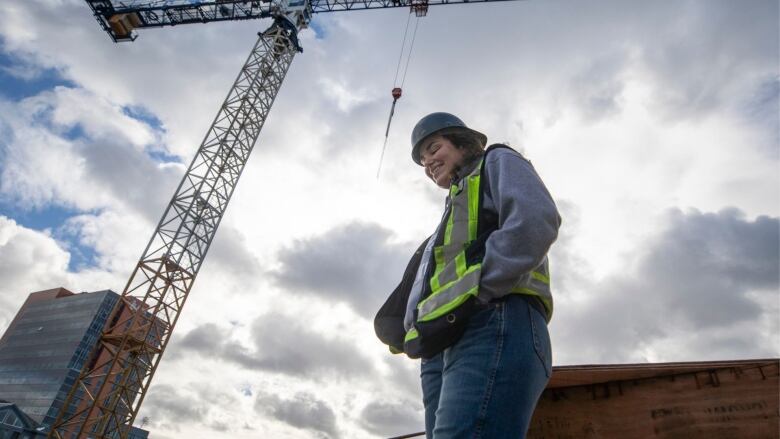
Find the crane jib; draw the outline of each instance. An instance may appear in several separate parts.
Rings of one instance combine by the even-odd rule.
[[[279,14],[281,6],[278,1],[259,1],[225,0],[202,2],[169,1],[145,2],[113,2],[109,0],[86,0],[102,28],[117,42],[134,40],[136,36],[134,30],[143,28],[172,26],[188,24],[268,18]],[[522,1],[520,0],[310,0],[308,7],[310,14],[358,10],[407,7],[418,15],[427,11],[428,6],[506,1]],[[290,4],[283,7],[294,6]]]

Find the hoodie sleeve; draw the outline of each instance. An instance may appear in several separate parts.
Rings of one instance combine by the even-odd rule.
[[[491,152],[485,159],[485,174],[489,182],[488,197],[483,208],[494,209],[498,217],[498,229],[491,234],[486,241],[485,254],[482,264],[480,299],[486,301],[506,295],[519,280],[542,263],[551,245],[556,239],[561,220],[554,201],[530,162],[513,150],[502,148]]]

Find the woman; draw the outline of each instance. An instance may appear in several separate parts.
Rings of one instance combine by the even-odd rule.
[[[404,352],[412,358],[422,358],[421,369],[426,435],[428,439],[481,438],[524,438],[535,406],[551,374],[551,351],[547,325],[552,313],[547,252],[557,236],[560,218],[552,198],[530,163],[518,153],[503,145],[492,145],[485,151],[486,135],[467,127],[459,118],[447,113],[433,113],[421,119],[412,132],[412,158],[436,185],[449,191],[443,217],[435,232],[419,248],[408,265],[402,281],[379,312],[375,321],[376,334],[395,352]]]

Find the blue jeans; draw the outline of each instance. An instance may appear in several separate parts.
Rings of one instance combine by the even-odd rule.
[[[481,310],[471,317],[461,339],[438,355],[421,361],[421,376],[425,414],[426,439],[505,439],[524,438],[537,402],[549,379],[551,372],[551,347],[545,318],[527,302],[528,298],[513,294],[504,300],[482,306]]]

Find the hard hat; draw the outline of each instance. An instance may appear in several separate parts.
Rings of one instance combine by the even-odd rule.
[[[470,132],[475,135],[484,148],[487,142],[487,137],[483,134],[467,127],[463,121],[457,117],[449,113],[441,112],[436,112],[423,117],[415,126],[412,132],[411,138],[412,148],[412,157],[414,162],[421,166],[419,150],[422,145],[423,140],[433,134],[440,133],[445,130],[448,132],[453,131],[465,131]]]

